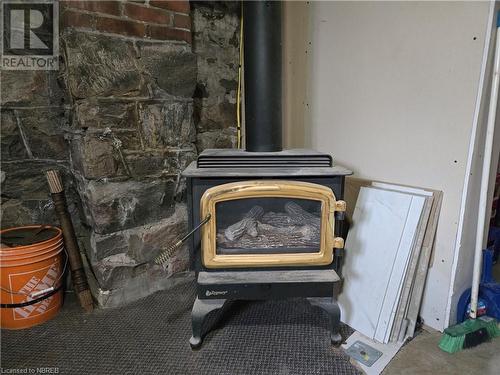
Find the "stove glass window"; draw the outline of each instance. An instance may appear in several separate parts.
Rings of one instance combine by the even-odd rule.
[[[224,201],[216,203],[216,229],[217,233],[216,248],[216,254],[247,254],[312,253],[320,251],[321,227],[321,202],[316,200],[279,197],[260,197]]]

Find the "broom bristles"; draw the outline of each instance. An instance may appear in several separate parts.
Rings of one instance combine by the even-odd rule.
[[[493,338],[500,336],[500,330],[497,321],[490,317],[485,316],[477,319],[469,319],[459,324],[446,328],[438,346],[444,351],[449,353],[453,353],[476,346],[482,343],[489,341]]]
[[[89,289],[87,289],[77,293],[80,304],[83,309],[87,312],[91,312],[93,309],[93,302],[92,295]]]

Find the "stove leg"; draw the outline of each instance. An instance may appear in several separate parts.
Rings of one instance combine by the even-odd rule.
[[[193,306],[192,313],[192,336],[189,341],[190,345],[192,349],[196,349],[200,347],[202,343],[203,338],[203,334],[202,330],[205,319],[210,312],[222,308],[226,300],[224,299],[207,299],[201,300],[197,298],[196,299]]]
[[[334,345],[340,345],[342,342],[342,338],[340,334],[340,320],[341,312],[336,300],[332,298],[308,298],[308,300],[311,305],[319,307],[327,313],[329,317],[329,323],[331,343]]]

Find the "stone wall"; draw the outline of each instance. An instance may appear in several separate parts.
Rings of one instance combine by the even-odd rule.
[[[35,223],[57,223],[44,174],[46,169],[58,169],[63,173],[69,204],[86,259],[94,295],[101,306],[117,306],[169,286],[172,274],[188,269],[188,250],[183,248],[163,267],[147,263],[186,230],[185,184],[179,173],[197,156],[197,149],[235,146],[236,98],[238,62],[239,3],[193,3],[192,10],[188,1],[64,1],[60,2],[60,71],[2,71],[1,124],[2,167],[2,227]],[[193,39],[191,35],[191,15],[193,19]]]
[[[69,169],[69,152],[65,138],[65,130],[69,128],[70,107],[64,81],[58,73],[53,71],[0,71],[1,87],[0,117],[1,125],[1,216],[3,228],[7,227],[32,223],[55,223],[56,219],[53,206],[44,173],[47,169],[58,169],[62,171],[67,192],[70,210],[75,218],[75,223],[80,223],[78,215],[78,196]],[[78,224],[78,232],[83,233],[83,228]]]
[[[73,170],[82,202],[85,222],[91,229],[87,254],[98,285],[98,300],[107,305],[121,304],[163,287],[162,281],[174,273],[188,268],[188,253],[184,247],[164,266],[154,266],[149,263],[164,247],[172,243],[186,229],[187,211],[182,199],[183,186],[180,182],[180,173],[196,156],[195,140],[196,136],[193,120],[193,93],[195,89],[197,72],[196,59],[191,47],[190,7],[188,2],[151,1],[143,2],[65,2],[62,13],[62,44],[65,62],[64,76],[72,106],[71,132],[68,136]]]
[[[197,146],[199,152],[208,148],[236,148],[236,101],[238,81],[239,54],[240,14],[240,2],[209,2],[201,1],[192,3],[193,31],[193,50],[198,57],[198,75],[196,89],[194,97],[194,111],[197,134]]]

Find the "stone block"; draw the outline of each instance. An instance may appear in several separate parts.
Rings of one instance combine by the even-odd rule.
[[[34,224],[44,224],[59,225],[44,171],[51,169],[58,170],[63,180],[68,209],[73,219],[73,224],[78,235],[86,235],[86,229],[83,225],[80,214],[80,199],[75,187],[75,182],[67,162],[58,162],[46,160],[22,160],[18,161],[3,161],[1,168],[2,176],[6,177],[2,184],[2,196],[1,209],[2,227],[7,227]]]
[[[112,135],[121,142],[122,146],[120,147],[124,150],[139,150],[143,149],[143,146],[145,142],[141,139],[141,135],[140,131],[136,128],[130,129],[118,129],[112,130]]]
[[[69,115],[67,109],[60,107],[49,107],[45,108],[35,108],[17,109],[13,111],[15,117],[21,128],[24,135],[24,139],[33,157],[40,159],[52,159],[61,160],[68,159],[69,155],[68,145],[64,135],[65,131],[68,127],[68,119]]]
[[[196,40],[199,39],[205,42],[195,48],[210,48],[212,44],[221,47],[238,47],[239,39],[239,28],[240,22],[239,18],[241,10],[237,2],[224,1],[222,2],[196,2],[191,13],[193,20],[193,32]]]
[[[131,151],[127,150],[124,153],[126,163],[130,170],[133,176],[138,177],[153,175],[162,175],[168,174],[166,170],[166,150]],[[119,173],[123,175],[127,173],[121,163],[119,169]]]
[[[32,199],[28,200],[12,199],[7,199],[3,200],[1,206],[2,228],[6,228],[34,224],[58,224],[55,215],[52,199],[48,198],[41,200]]]
[[[132,259],[124,254],[118,254],[109,257],[93,265],[94,274],[101,288],[106,289],[112,289],[124,286],[128,280],[133,278],[139,275],[145,271],[147,267],[139,265]]]
[[[39,224],[60,226],[54,206],[53,202],[50,197],[45,199],[3,199],[0,208],[2,220],[2,228]],[[66,194],[67,204],[77,236],[83,236],[88,235],[88,230],[82,223],[79,208],[79,198],[76,192],[72,189],[67,189]]]
[[[195,89],[197,76],[197,68],[196,55],[191,52],[190,49],[180,46],[160,44],[153,44],[144,43],[139,44],[140,48],[141,61],[144,66],[144,70],[151,83],[161,92],[172,96],[191,98]]]
[[[235,128],[231,128],[220,131],[213,131],[199,132],[197,135],[197,147],[199,153],[206,149],[217,148],[232,148],[236,147],[237,141],[237,136]]]
[[[80,179],[80,193],[87,223],[96,233],[104,234],[134,227],[159,220],[172,214],[176,185],[175,179],[169,178],[146,178],[139,180],[131,179],[125,180],[110,179],[90,180]]]
[[[160,253],[161,249],[174,243],[179,236],[186,232],[187,228],[187,210],[185,204],[177,204],[170,216],[157,222],[127,229],[107,234],[101,234],[94,232],[91,234],[90,245],[88,252],[88,256],[92,265],[99,265],[105,268],[114,268],[111,266],[134,266],[138,264],[152,260]],[[180,249],[179,254],[188,251],[185,249]]]
[[[197,154],[195,146],[191,144],[184,148],[171,149],[167,152],[165,162],[166,171],[169,173],[173,173],[180,174],[192,161],[196,160]]]
[[[1,84],[1,105],[3,108],[11,106],[38,106],[61,105],[68,102],[67,95],[62,81],[58,77],[58,72],[37,70],[29,71],[11,71],[3,70],[0,74]]]
[[[132,101],[110,100],[81,100],[76,103],[74,107],[76,123],[80,128],[106,128],[108,127],[112,129],[119,128],[135,128],[137,125],[136,103]]]
[[[97,96],[107,97],[112,96],[125,96],[138,95],[141,90],[141,76],[137,62],[135,50],[132,43],[120,38],[105,35],[82,32],[72,30],[63,34],[65,53],[67,57],[68,83],[69,90],[74,98],[87,98]]]
[[[46,200],[51,197],[46,179],[45,172],[50,169],[55,169],[60,171],[64,179],[64,184],[69,187],[75,185],[69,171],[67,162],[59,162],[47,160],[19,160],[17,161],[2,161],[1,169],[5,174],[5,179],[2,185],[2,197],[10,199],[23,199]]]
[[[114,155],[115,151],[110,141],[103,141],[98,138],[96,134],[88,133],[73,135],[70,144],[71,155],[73,168],[82,174],[83,177],[91,179],[107,177],[113,177],[118,175],[118,162]]]
[[[145,142],[146,147],[155,148],[168,146],[173,147],[181,147],[195,141],[196,134],[193,119],[193,106],[191,101],[164,101],[162,102],[144,102],[139,104],[139,119],[141,126],[141,132]]]
[[[138,280],[149,281],[156,281],[170,277],[175,273],[187,270],[189,266],[189,252],[187,246],[182,246],[164,265],[154,265],[153,260],[164,248],[176,242],[187,230],[187,214],[185,205],[178,205],[171,217],[149,225],[129,229],[106,235],[92,234],[90,244],[90,252],[89,256],[95,276],[100,288],[106,290],[112,290],[125,287],[130,283]]]
[[[2,109],[0,113],[1,117],[0,121],[1,123],[1,156],[2,160],[9,160],[24,159],[29,157],[26,147],[23,142],[23,140],[17,124],[16,119],[12,110],[4,110]]]
[[[194,102],[196,125],[197,132],[200,132],[226,129],[231,127],[235,128],[237,123],[236,110],[236,101],[232,102],[227,100],[226,96],[217,96],[212,93],[214,92],[208,92],[209,98],[194,98]]]
[[[157,281],[171,277],[175,273],[185,271],[189,268],[189,261],[186,256],[182,257],[178,255],[174,256],[166,265],[157,265],[149,263],[143,264],[138,264],[125,254],[118,254],[109,257],[98,263],[93,265],[93,271],[100,288],[106,290],[113,290],[126,287],[131,282],[142,279],[145,281]],[[183,254],[187,254],[186,247],[180,249]]]
[[[168,175],[175,177],[181,173],[191,162],[196,159],[196,150],[193,144],[182,148],[170,148],[166,150],[129,151],[125,151],[125,156],[126,162],[130,169],[133,176],[162,175],[164,176]],[[125,174],[120,164],[119,173],[121,174]]]

